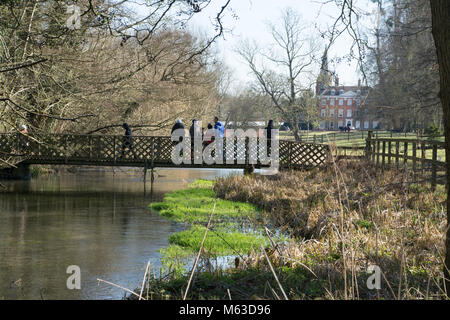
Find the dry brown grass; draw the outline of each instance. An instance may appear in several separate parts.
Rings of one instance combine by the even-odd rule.
[[[433,193],[425,183],[414,182],[409,173],[392,170],[382,171],[365,162],[347,161],[323,170],[284,172],[274,176],[238,176],[220,179],[215,185],[214,189],[219,197],[231,200],[246,201],[257,205],[265,210],[265,222],[293,236],[293,240],[278,247],[271,255],[275,265],[291,267],[301,266],[306,268],[322,283],[329,298],[441,298],[446,297],[446,289],[442,284],[442,269],[444,252],[445,208],[445,192],[442,187]],[[379,265],[383,274],[381,290],[368,290],[365,282],[368,277],[366,270],[369,265]],[[256,251],[245,264],[252,267],[264,264],[264,257]]]

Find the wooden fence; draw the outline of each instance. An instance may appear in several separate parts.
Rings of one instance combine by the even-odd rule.
[[[431,173],[430,177],[430,181],[433,189],[435,189],[437,183],[443,180],[438,178],[438,172],[445,172],[446,168],[445,157],[445,143],[440,141],[417,139],[377,138],[370,131],[366,141],[366,158],[377,166],[383,169],[387,167],[406,168],[412,170],[413,174],[421,173],[424,177],[427,173]],[[447,176],[444,173],[443,177]]]
[[[430,139],[443,141],[445,137],[441,136],[435,137],[424,135],[420,135],[416,132],[399,132],[380,130],[375,131],[365,130],[356,130],[348,132],[339,132],[317,133],[311,132],[308,134],[303,133],[302,138],[302,142],[311,143],[317,143],[326,144],[335,142],[339,145],[340,144],[352,143],[364,145],[365,141],[368,137],[369,133],[371,133],[373,138],[406,138],[420,140],[425,140]]]

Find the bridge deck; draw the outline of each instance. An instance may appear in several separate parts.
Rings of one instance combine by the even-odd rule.
[[[175,144],[170,137],[154,136],[133,136],[133,148],[136,158],[130,150],[126,147],[124,157],[121,157],[125,136],[99,135],[51,134],[27,137],[20,134],[0,134],[0,156],[18,161],[27,164],[80,165],[109,166],[166,167],[213,168],[245,168],[249,166],[252,157],[259,160],[253,166],[257,168],[268,166],[261,163],[258,156],[261,152],[265,152],[265,144],[258,145],[258,148],[252,148],[246,143],[240,143],[233,139],[233,163],[213,164],[183,164],[177,165],[172,162],[171,154]],[[308,168],[322,166],[327,162],[330,150],[327,146],[284,140],[279,140],[279,168]],[[28,147],[23,147],[24,138],[29,143]],[[224,147],[228,144],[225,137]]]

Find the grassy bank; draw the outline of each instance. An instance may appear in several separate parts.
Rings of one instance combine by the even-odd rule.
[[[160,250],[163,256],[162,261],[165,271],[174,279],[182,277],[186,274],[187,266],[192,259],[199,251],[210,215],[215,204],[212,223],[208,230],[208,234],[201,251],[203,265],[208,264],[209,260],[222,256],[246,256],[254,249],[267,244],[268,240],[263,234],[256,221],[260,219],[261,211],[256,205],[243,202],[226,200],[217,198],[213,189],[214,181],[198,180],[189,185],[187,189],[175,191],[165,195],[163,201],[150,204],[148,207],[171,220],[184,223],[185,230],[172,234],[169,238],[170,247]]]
[[[233,203],[259,208],[258,219],[251,218],[252,223],[259,226],[264,225],[289,235],[288,240],[275,238],[265,244],[265,252],[270,259],[282,287],[290,299],[445,299],[449,296],[443,285],[442,259],[444,255],[445,201],[445,189],[440,185],[435,193],[423,182],[414,180],[408,173],[391,170],[382,172],[363,162],[340,162],[337,166],[322,170],[284,172],[274,176],[236,176],[218,179],[211,190],[219,199]],[[249,250],[246,256],[237,256],[235,264],[225,269],[207,267],[212,256],[203,255],[203,264],[197,273],[189,294],[189,298],[206,299],[228,299],[228,289],[233,299],[282,299],[282,292],[267,262],[266,256],[255,243],[244,248]],[[180,294],[186,287],[189,275],[181,272],[177,277],[151,278],[149,298],[180,299]],[[197,229],[194,243],[185,243],[183,234],[174,235],[171,241],[179,248],[197,248],[204,229]],[[371,289],[367,286],[369,266],[379,266],[381,285],[380,289]],[[212,231],[207,250],[217,255],[231,253],[220,251],[224,239],[214,237]],[[237,237],[227,230],[222,230],[230,241]],[[190,208],[190,201],[185,204]]]

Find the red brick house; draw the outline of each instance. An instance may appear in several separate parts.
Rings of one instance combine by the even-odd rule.
[[[320,129],[325,130],[338,130],[343,127],[349,126],[359,130],[369,130],[378,129],[380,125],[379,121],[368,114],[367,110],[364,106],[369,92],[369,87],[361,85],[360,80],[357,86],[339,86],[339,78],[335,74],[335,85],[332,84],[332,73],[328,69],[327,55],[325,51],[322,61],[322,65],[321,72],[317,80],[316,89],[316,94],[318,98],[318,108],[320,120]]]

